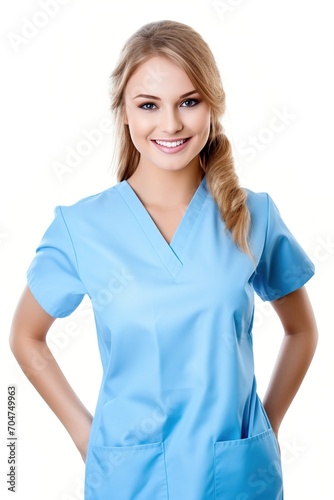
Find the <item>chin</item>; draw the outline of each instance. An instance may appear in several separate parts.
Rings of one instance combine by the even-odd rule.
[[[170,166],[162,165],[157,165],[156,163],[156,167],[160,170],[173,172],[177,172],[183,170],[187,165],[188,164],[182,165],[168,165]]]

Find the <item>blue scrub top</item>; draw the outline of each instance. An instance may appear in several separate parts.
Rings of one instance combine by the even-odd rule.
[[[37,301],[53,317],[65,317],[75,310],[86,294],[90,297],[94,311],[103,376],[90,436],[86,465],[85,500],[214,500],[278,500],[283,498],[281,463],[276,439],[256,390],[253,359],[252,330],[254,307],[254,291],[264,300],[274,300],[300,288],[314,273],[314,265],[283,222],[278,210],[268,194],[245,190],[252,220],[250,242],[255,261],[236,247],[221,218],[218,207],[208,190],[205,175],[188,206],[170,244],[165,240],[130,184],[125,180],[99,194],[86,198],[71,206],[56,207],[54,220],[45,233],[27,273],[29,286]]]

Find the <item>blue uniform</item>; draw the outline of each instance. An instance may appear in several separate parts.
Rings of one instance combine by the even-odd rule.
[[[257,393],[253,359],[252,328],[254,309],[254,291],[264,300],[274,300],[301,287],[314,273],[313,264],[284,223],[272,199],[265,193],[257,193],[247,190],[247,201],[252,217],[250,244],[255,261],[237,249],[220,216],[218,208],[207,188],[205,175],[192,198],[170,244],[164,238],[129,183],[125,180],[99,194],[86,198],[71,206],[57,207],[54,220],[44,235],[28,271],[28,285],[41,306],[53,317],[64,317],[74,311],[86,294],[90,297],[94,311],[103,372],[103,377],[90,435],[86,466],[85,500],[252,500],[279,500],[283,498],[281,463],[276,439]]]

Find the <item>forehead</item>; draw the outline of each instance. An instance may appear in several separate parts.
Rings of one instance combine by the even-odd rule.
[[[194,89],[194,86],[183,68],[179,65],[166,57],[160,56],[154,56],[139,66],[129,80],[126,87],[126,93],[130,94],[134,96],[135,93],[152,94],[153,92],[166,93],[170,94],[175,92],[181,94]]]

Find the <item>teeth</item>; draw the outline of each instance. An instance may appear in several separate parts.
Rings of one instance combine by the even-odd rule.
[[[160,145],[170,148],[179,146],[183,144],[187,140],[173,141],[175,142],[160,141],[156,140],[155,142]]]

